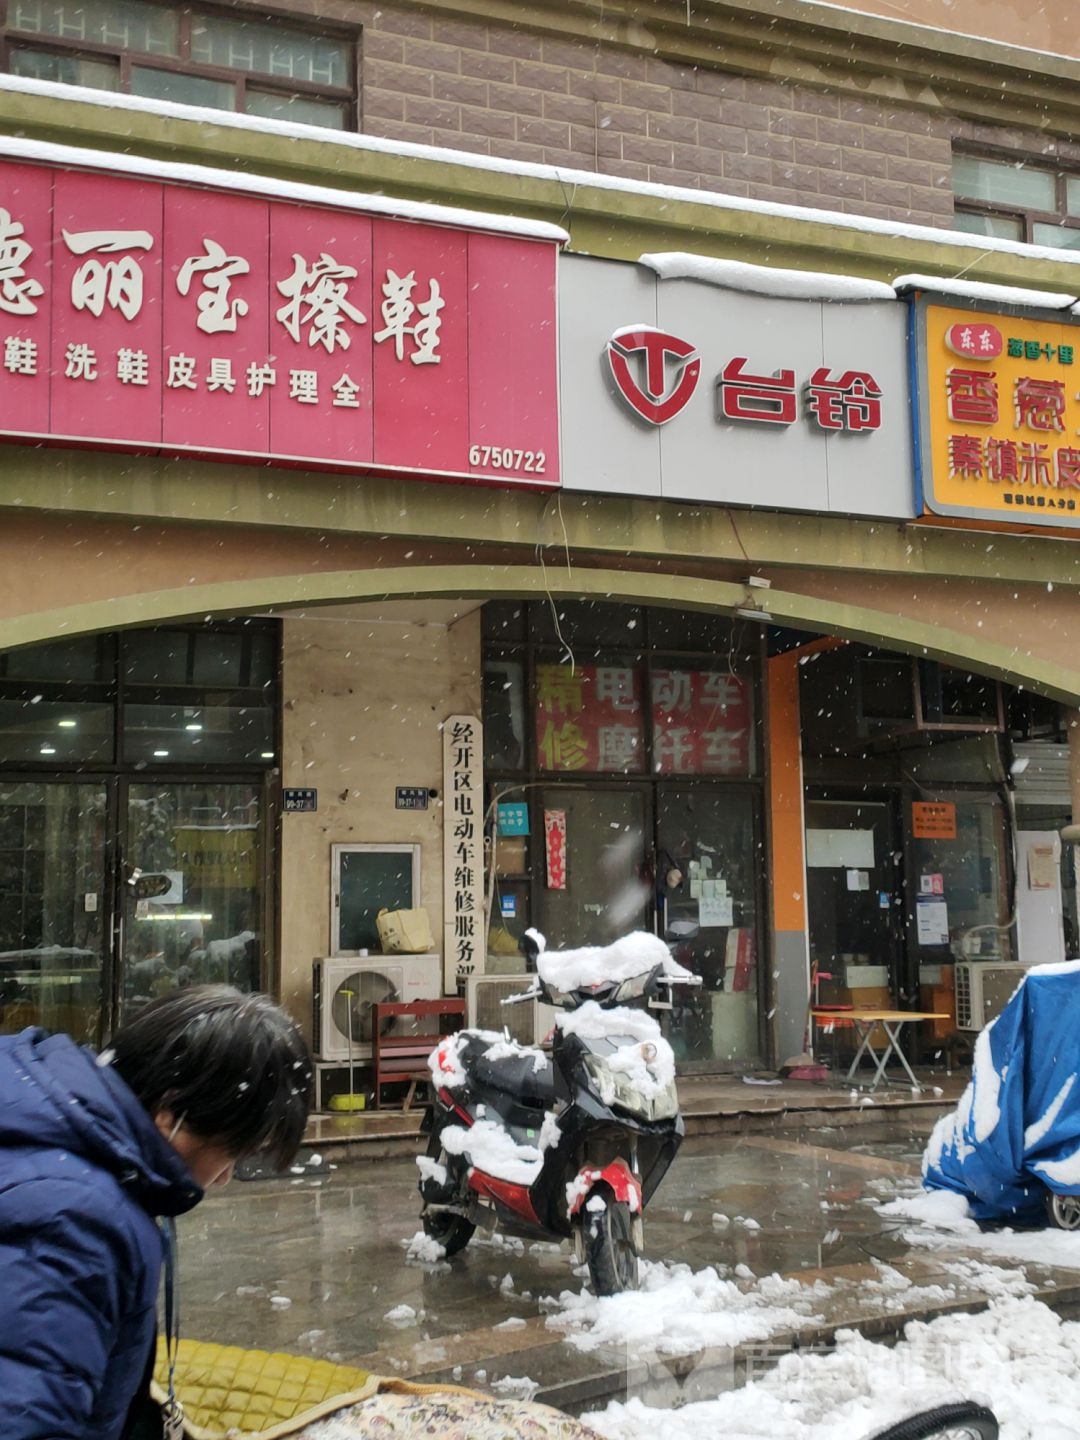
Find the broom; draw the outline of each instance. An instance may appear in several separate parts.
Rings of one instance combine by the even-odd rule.
[[[815,965],[812,974],[811,992],[808,1000],[804,1025],[804,1051],[785,1060],[779,1068],[778,1074],[787,1079],[808,1082],[819,1082],[828,1079],[828,1069],[815,1059],[811,1051],[811,1011],[817,999],[818,983],[821,978],[831,979],[831,975],[820,975]]]

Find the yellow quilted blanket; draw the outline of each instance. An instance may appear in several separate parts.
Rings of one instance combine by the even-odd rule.
[[[175,1381],[177,1394],[185,1410],[187,1434],[194,1440],[219,1440],[238,1435],[248,1440],[266,1440],[295,1433],[305,1424],[376,1392],[380,1380],[362,1370],[317,1359],[182,1339],[179,1344]],[[168,1371],[164,1342],[159,1343],[152,1394],[159,1403],[165,1399]]]

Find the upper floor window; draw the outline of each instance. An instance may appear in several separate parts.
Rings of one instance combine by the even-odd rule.
[[[1049,166],[989,159],[959,154],[953,160],[953,185],[955,200],[955,229],[1057,248],[1080,248],[1080,175],[1069,174]]]
[[[297,28],[278,21],[221,16],[212,12],[153,4],[146,0],[9,0],[6,23],[0,29],[0,68],[17,75],[340,129],[354,124],[356,59],[352,43],[345,37]]]

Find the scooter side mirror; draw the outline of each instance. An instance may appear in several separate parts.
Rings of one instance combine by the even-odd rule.
[[[540,952],[540,947],[532,932],[525,932],[518,941],[519,949],[524,958],[526,972],[530,974],[538,973],[537,958]]]

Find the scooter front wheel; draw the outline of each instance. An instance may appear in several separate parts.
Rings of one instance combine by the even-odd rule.
[[[1080,1196],[1058,1194],[1048,1190],[1046,1197],[1046,1205],[1047,1215],[1051,1225],[1063,1230],[1074,1231],[1080,1228]]]
[[[616,1200],[607,1186],[596,1186],[586,1203],[584,1215],[584,1239],[585,1259],[596,1296],[609,1296],[638,1288],[638,1256],[633,1237],[633,1219],[628,1204]]]
[[[974,1402],[967,1401],[938,1406],[910,1417],[874,1435],[870,1440],[999,1440],[999,1423],[992,1411]]]

